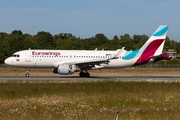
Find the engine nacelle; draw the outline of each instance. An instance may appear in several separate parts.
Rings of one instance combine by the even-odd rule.
[[[71,74],[73,74],[75,70],[75,65],[67,65],[61,64],[59,65],[58,66],[58,67],[54,69],[53,68],[53,73],[57,73],[66,75]]]

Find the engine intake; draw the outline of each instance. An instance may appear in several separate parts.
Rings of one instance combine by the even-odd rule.
[[[58,65],[58,67],[54,69],[53,68],[53,73],[63,74],[64,75],[73,74],[75,70],[75,65],[67,65],[62,64]]]

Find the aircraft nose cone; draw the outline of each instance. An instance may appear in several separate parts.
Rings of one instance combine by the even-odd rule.
[[[11,64],[10,63],[10,59],[8,58],[3,62],[7,65]]]

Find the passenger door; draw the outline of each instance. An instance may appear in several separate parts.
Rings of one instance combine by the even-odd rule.
[[[31,62],[31,51],[29,50],[25,52],[25,62]]]

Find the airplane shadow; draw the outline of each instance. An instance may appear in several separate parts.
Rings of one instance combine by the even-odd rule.
[[[86,79],[93,79],[97,78],[104,79],[109,79],[109,77],[99,76],[93,76],[87,77],[73,76],[57,76],[60,78],[73,78]]]

